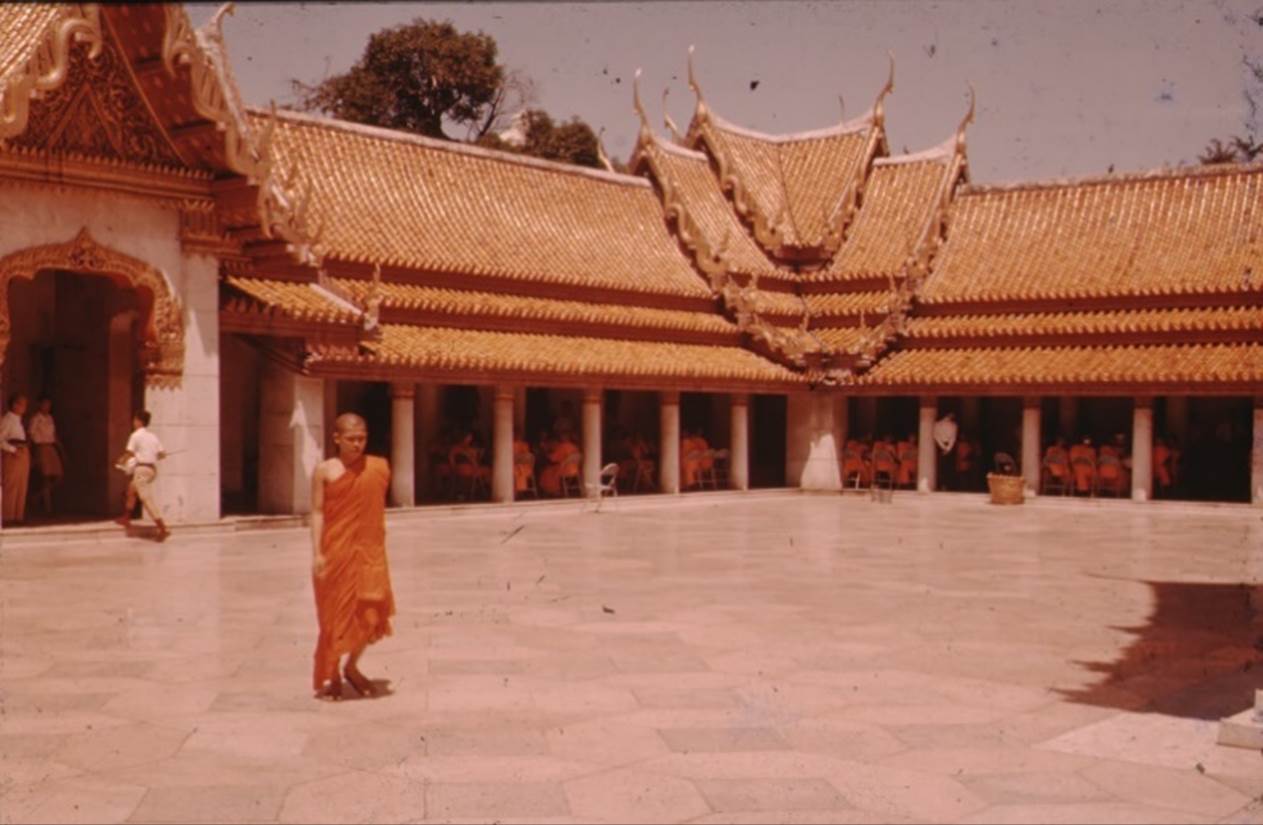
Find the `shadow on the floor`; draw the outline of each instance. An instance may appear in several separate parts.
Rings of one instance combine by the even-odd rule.
[[[341,701],[349,701],[382,699],[394,694],[390,679],[370,679],[374,691],[369,695],[360,695],[347,681],[343,681],[342,686]]]
[[[1220,719],[1253,706],[1253,691],[1263,687],[1263,616],[1250,599],[1256,585],[1148,581],[1155,607],[1143,626],[1115,628],[1136,635],[1117,660],[1106,662],[1075,662],[1086,669],[1103,675],[1101,680],[1090,687],[1056,691],[1072,702],[1198,719]]]

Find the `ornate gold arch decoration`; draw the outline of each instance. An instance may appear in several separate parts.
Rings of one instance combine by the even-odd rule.
[[[0,87],[0,140],[17,135],[24,131],[28,122],[30,102],[33,95],[59,88],[67,77],[72,41],[90,43],[89,58],[97,58],[103,45],[98,4],[67,5],[60,16],[40,35],[30,58]]]
[[[39,272],[47,270],[65,270],[109,277],[117,283],[138,290],[147,290],[152,297],[143,329],[141,357],[147,384],[154,386],[176,386],[183,373],[185,351],[183,309],[168,280],[159,270],[149,264],[96,242],[85,227],[69,242],[29,247],[0,258],[0,367],[9,342],[11,329],[8,289],[10,281],[16,278],[33,279]]]

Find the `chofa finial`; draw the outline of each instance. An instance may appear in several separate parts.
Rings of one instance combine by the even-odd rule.
[[[604,150],[602,138],[605,130],[603,125],[597,134],[596,147],[598,158],[607,172],[616,172],[612,163]]]
[[[968,110],[958,126],[956,133],[956,147],[957,151],[963,151],[965,147],[965,132],[968,125],[973,123],[975,119],[976,103],[976,94],[973,84],[969,82],[969,96],[970,100]]]
[[[874,119],[879,123],[884,120],[884,99],[894,91],[895,62],[893,51],[888,51],[889,63],[889,68],[888,79],[878,95],[873,107]]]
[[[697,98],[699,103],[702,101],[702,93],[699,85],[696,79],[693,59],[695,50],[695,46],[691,43],[688,49],[687,67],[688,71],[688,83],[690,88]]]
[[[674,122],[666,108],[667,100],[669,93],[669,85],[663,89],[662,102],[664,124],[671,134],[676,143],[680,144],[683,143],[683,139],[676,123]]]

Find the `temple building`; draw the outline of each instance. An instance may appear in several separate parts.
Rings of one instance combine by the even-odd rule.
[[[167,447],[159,484],[172,523],[210,522],[228,513],[306,513],[312,468],[328,451],[334,414],[355,409],[370,421],[370,449],[392,460],[391,504],[406,507],[436,500],[435,440],[453,419],[487,434],[488,499],[514,500],[514,444],[573,414],[584,480],[592,484],[611,457],[613,432],[637,431],[656,446],[654,491],[681,492],[681,433],[699,430],[727,456],[725,486],[841,490],[843,444],[855,436],[918,437],[917,488],[983,489],[937,457],[931,428],[950,411],[987,468],[997,452],[1013,455],[1032,492],[1041,489],[1044,451],[1053,440],[1125,441],[1130,459],[1124,494],[1141,501],[1155,497],[1155,443],[1183,450],[1183,496],[1263,504],[1263,164],[1203,166],[1069,181],[971,185],[966,142],[973,106],[927,150],[893,156],[886,140],[884,103],[894,89],[894,69],[867,114],[814,132],[770,136],[732,124],[709,107],[689,56],[695,114],[686,128],[655,129],[636,91],[640,133],[626,174],[582,168],[304,114],[247,107],[240,98],[220,30],[224,9],[196,30],[181,5],[0,5],[0,389],[51,400],[69,465],[60,506],[85,518],[117,515],[127,478],[110,468],[142,406]]]

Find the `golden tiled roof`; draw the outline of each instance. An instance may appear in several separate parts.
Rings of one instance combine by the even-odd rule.
[[[810,330],[811,334],[818,338],[831,349],[844,353],[857,351],[861,343],[872,335],[872,328],[868,326],[862,328],[858,326],[854,327],[834,327],[815,329]]]
[[[4,99],[9,80],[22,70],[53,32],[53,27],[68,14],[72,7],[67,4],[0,3],[0,104],[0,108],[13,105]]]
[[[884,314],[892,309],[898,295],[888,290],[809,294],[804,296],[812,316],[828,315],[832,316],[865,314],[870,315]]]
[[[1083,297],[1220,292],[1239,293],[1263,291],[1263,165],[1201,168],[1067,183],[965,189],[957,194],[950,211],[946,242],[919,297],[927,303],[1016,299],[1058,299]]]
[[[905,349],[886,354],[878,363],[854,382],[860,385],[949,387],[953,385],[985,386],[1062,384],[1066,385],[1153,384],[1188,385],[1263,382],[1263,344],[1196,344],[1192,345],[1148,346],[1053,347],[973,349]]]
[[[680,296],[709,297],[711,293],[666,229],[659,200],[645,180],[297,114],[282,113],[272,145],[282,178],[298,163],[313,186],[308,225],[322,227],[322,243],[331,258],[431,271]]]
[[[872,146],[874,121],[867,117],[838,127],[800,135],[770,136],[740,128],[709,112],[700,123],[695,124],[696,132],[705,138],[712,150],[739,181],[755,210],[760,213],[767,224],[779,230],[781,244],[788,247],[810,248],[823,245],[838,216],[838,209],[857,176],[862,173]]]
[[[223,280],[230,286],[273,311],[297,320],[338,323],[358,323],[362,316],[359,309],[348,304],[314,284],[249,277],[229,276]],[[230,298],[226,308],[234,308],[234,302]]]
[[[952,167],[954,157],[945,153],[935,158],[911,162],[876,163],[865,184],[863,205],[848,229],[845,241],[828,265],[809,276],[814,281],[840,281],[900,275],[905,264],[915,253],[940,202],[941,190]]]
[[[639,149],[651,159],[651,170],[665,178],[658,183],[669,188],[668,198],[674,197],[692,220],[708,249],[713,253],[721,254],[730,272],[797,280],[793,273],[782,272],[755,243],[724,195],[705,155],[654,139],[642,142]]]
[[[1047,313],[911,317],[907,322],[907,333],[910,338],[924,339],[947,338],[987,338],[1018,335],[1077,335],[1082,334],[1217,331],[1263,331],[1263,307],[1206,307],[1175,309],[1141,309],[1068,313]]]
[[[801,375],[741,347],[640,341],[384,324],[380,340],[364,342],[362,351],[344,347],[316,345],[310,364],[331,367],[374,367],[461,372],[505,372],[519,376],[542,375],[570,375],[577,378],[608,379],[692,379],[797,384],[807,380]]]
[[[459,290],[390,282],[383,282],[380,287],[384,307],[457,316],[477,316],[551,321],[666,330],[682,330],[737,335],[737,326],[717,312],[708,313],[624,305],[548,299],[500,293]],[[333,278],[332,283],[362,304],[371,291],[371,282],[353,279]]]

